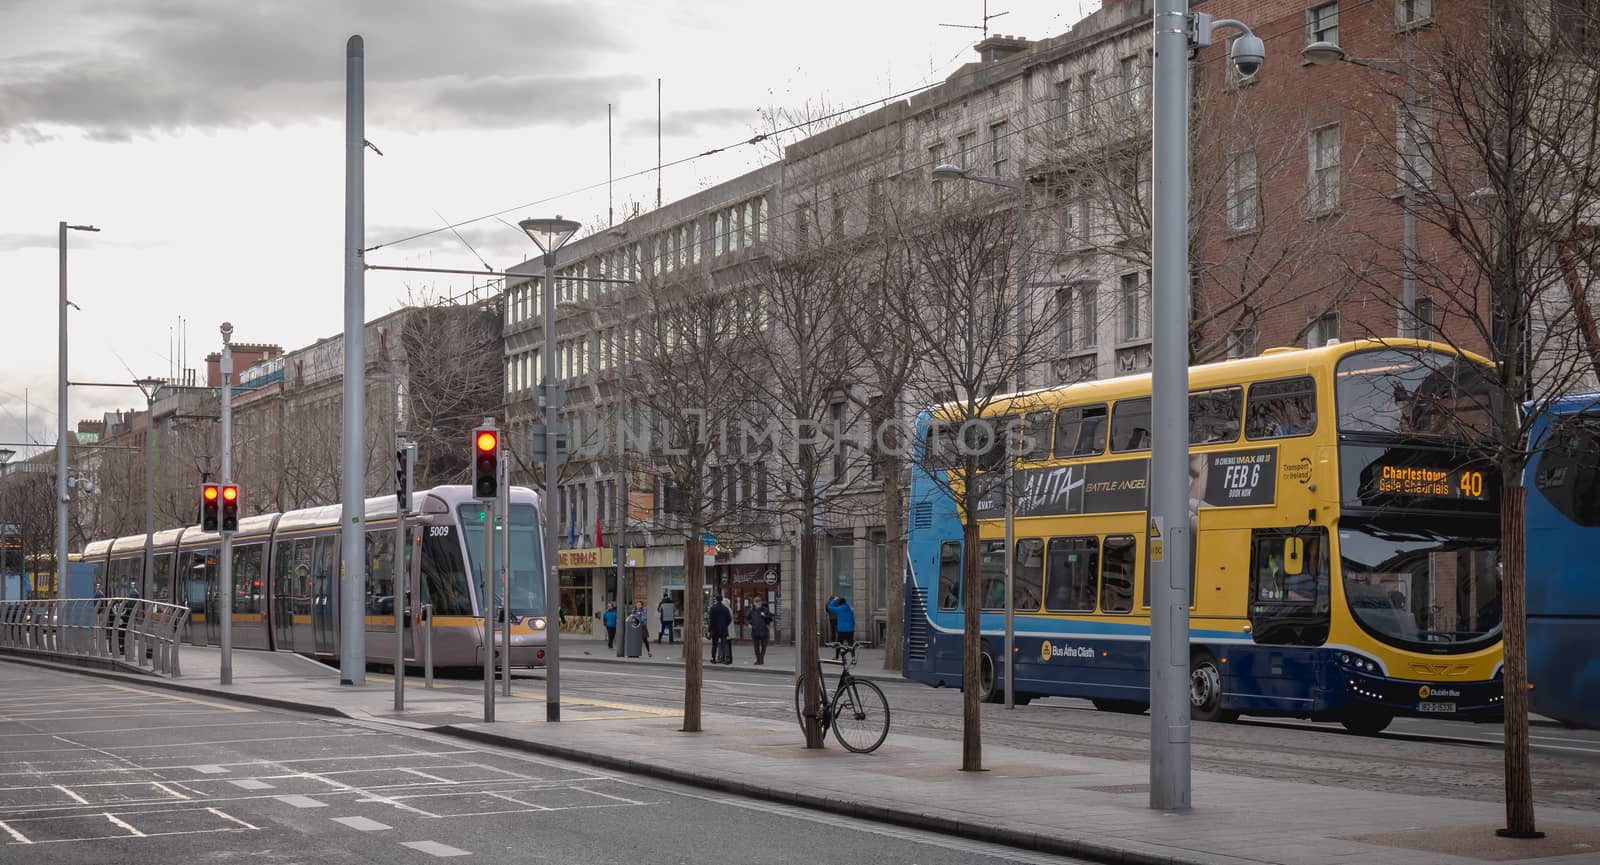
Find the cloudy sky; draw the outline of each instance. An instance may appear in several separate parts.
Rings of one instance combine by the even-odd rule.
[[[938,26],[978,22],[982,0],[817,0],[788,4],[710,0],[0,0],[0,401],[0,441],[21,441],[28,392],[31,440],[49,445],[55,438],[57,221],[94,224],[101,234],[69,233],[70,319],[70,380],[119,382],[174,371],[179,320],[186,322],[188,367],[219,347],[218,323],[233,321],[236,340],[298,347],[342,329],[344,45],[349,34],[362,34],[366,44],[367,136],[383,153],[366,158],[368,245],[509,208],[506,220],[557,213],[597,227],[606,220],[606,105],[614,105],[614,175],[650,174],[615,184],[616,207],[655,201],[656,79],[663,79],[663,158],[668,161],[748,139],[772,109],[852,106],[942,79],[969,58],[978,32]],[[1063,32],[1097,1],[994,0],[992,31],[1038,38]],[[661,180],[666,202],[746,171],[774,157],[770,147],[741,146],[667,170]],[[448,232],[371,253],[371,263],[481,268],[473,252]],[[393,310],[409,295],[466,291],[474,278],[416,278],[368,273],[367,317]],[[501,270],[528,257],[532,246],[520,232],[491,219],[461,230],[489,265]],[[71,421],[143,403],[135,390],[73,389]]]

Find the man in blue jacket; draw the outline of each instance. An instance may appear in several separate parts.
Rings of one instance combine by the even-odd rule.
[[[835,617],[837,622],[838,641],[842,643],[850,643],[854,641],[854,634],[855,626],[853,610],[844,598],[838,595],[831,597],[826,607],[827,611]]]

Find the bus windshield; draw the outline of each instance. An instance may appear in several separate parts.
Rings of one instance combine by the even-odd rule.
[[[1339,432],[1458,439],[1476,439],[1488,432],[1493,421],[1492,408],[1495,394],[1484,367],[1467,359],[1444,353],[1391,349],[1352,354],[1340,361],[1336,371]]]
[[[1501,625],[1500,567],[1498,541],[1487,532],[1472,536],[1367,522],[1345,521],[1340,530],[1340,551],[1346,600],[1354,618],[1365,630],[1392,646],[1433,653],[1459,653],[1479,649],[1498,639]]]
[[[509,523],[510,575],[510,608],[512,615],[522,617],[546,615],[545,592],[540,532],[534,506],[512,504]],[[483,525],[484,509],[480,504],[461,504],[458,511],[463,528],[475,586],[481,584],[483,546],[484,538]],[[505,605],[502,598],[496,606]]]

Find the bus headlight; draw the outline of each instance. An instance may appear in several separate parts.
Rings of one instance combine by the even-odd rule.
[[[536,630],[543,630],[546,626],[546,620],[543,618],[535,618],[533,621],[533,628]]]

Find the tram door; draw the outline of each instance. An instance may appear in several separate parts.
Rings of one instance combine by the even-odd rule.
[[[314,649],[317,654],[331,655],[336,653],[335,638],[336,609],[334,599],[338,591],[338,583],[336,578],[339,547],[337,535],[317,537],[314,542],[312,575],[313,607],[312,613],[313,625]]]
[[[191,551],[183,556],[179,577],[182,600],[190,610],[188,639],[195,645],[216,644],[220,642],[220,614],[216,594],[217,555],[215,550],[202,549]]]

